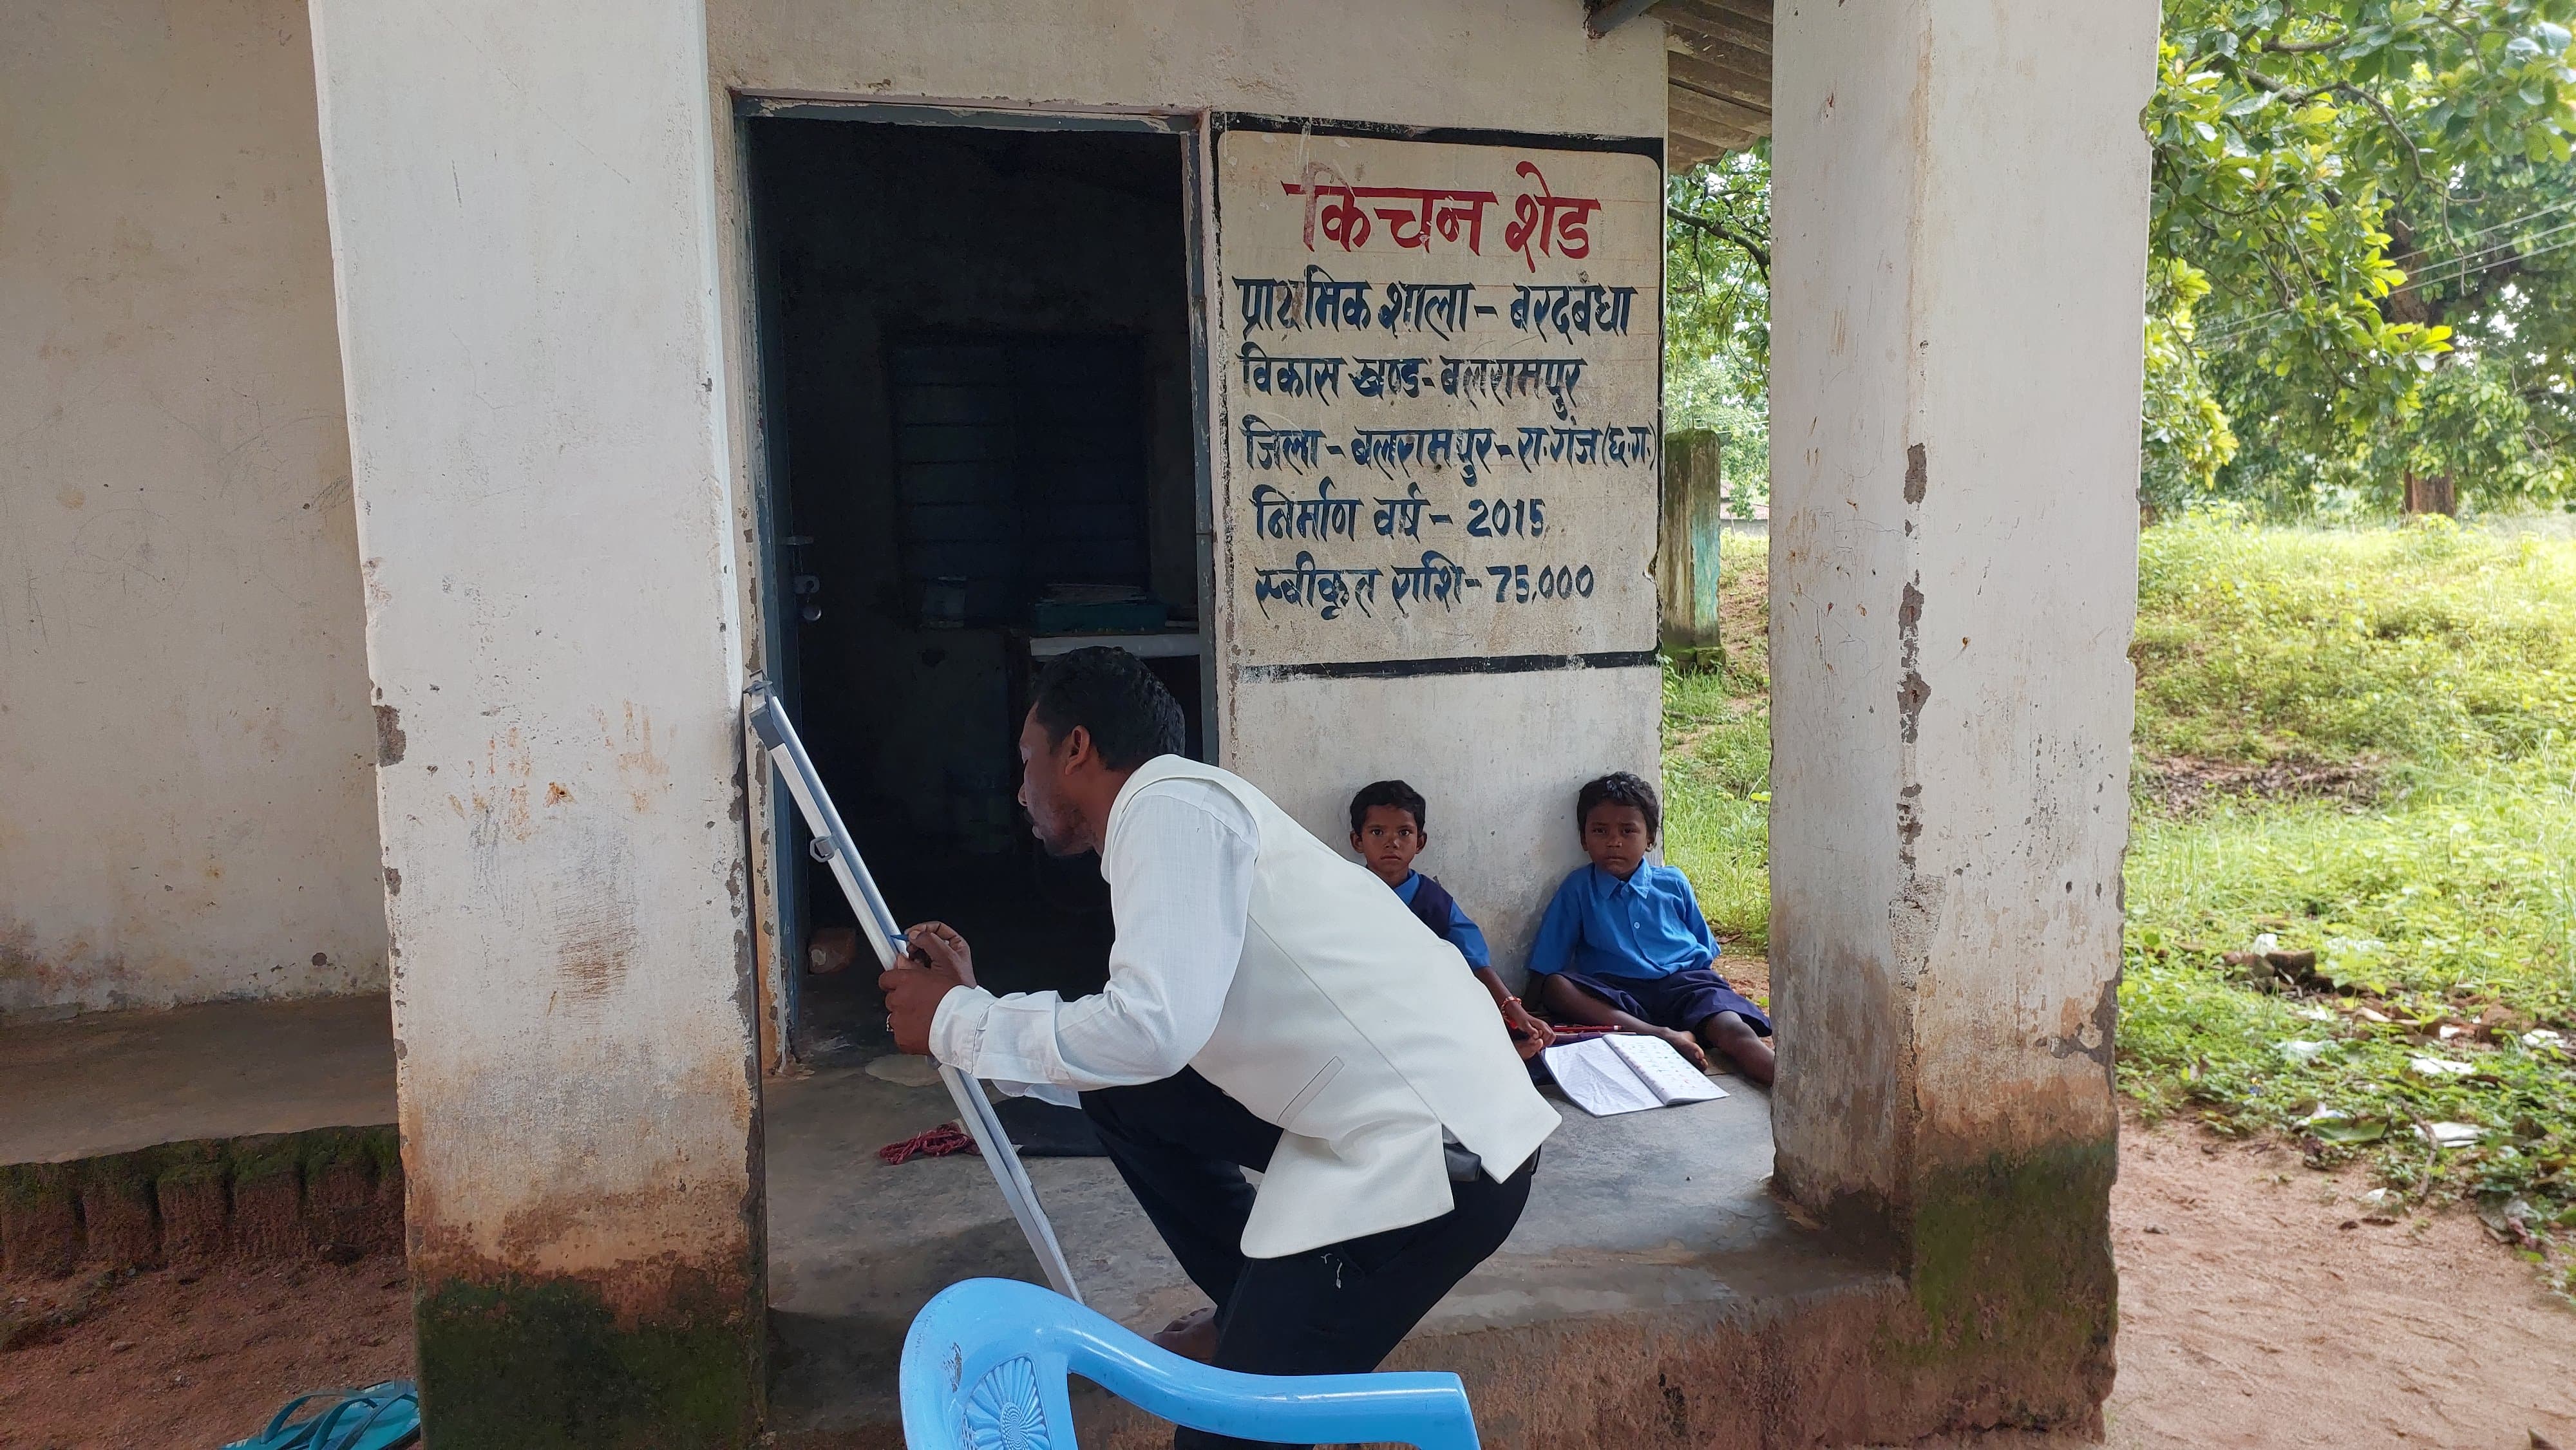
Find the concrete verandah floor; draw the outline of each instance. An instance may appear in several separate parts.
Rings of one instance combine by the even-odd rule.
[[[1739,1395],[1749,1362],[1684,1396],[1662,1378],[1703,1353],[1751,1357],[1754,1346],[1836,1339],[1881,1319],[1895,1276],[1790,1223],[1768,1191],[1772,1144],[1767,1097],[1740,1079],[1725,1078],[1726,1100],[1599,1121],[1564,1103],[1525,1217],[1503,1251],[1467,1279],[1399,1349],[1390,1367],[1455,1369],[1467,1377],[1491,1443],[1644,1443],[1698,1435],[1709,1418],[1703,1395]],[[942,1285],[982,1274],[1041,1279],[981,1160],[969,1155],[886,1166],[875,1150],[955,1116],[943,1090],[884,1082],[865,1071],[874,1044],[853,1041],[818,1072],[764,1084],[772,1354],[770,1419],[781,1447],[898,1444],[894,1364],[911,1314]],[[166,1012],[97,1014],[0,1030],[0,1163],[68,1162],[170,1143],[382,1125],[394,1119],[393,1054],[386,1000],[380,996],[310,1002],[217,1004]],[[1030,1172],[1091,1304],[1119,1322],[1147,1331],[1202,1303],[1104,1159],[1029,1159]],[[1167,1432],[1096,1394],[1077,1402],[1094,1422],[1085,1445],[1161,1444]]]
[[[1565,1122],[1547,1146],[1528,1211],[1504,1250],[1453,1291],[1397,1353],[1404,1367],[1470,1369],[1515,1337],[1500,1332],[1696,1306],[1716,1310],[1888,1283],[1886,1270],[1835,1254],[1790,1223],[1766,1188],[1773,1154],[1767,1098],[1739,1078],[1721,1079],[1732,1095],[1718,1102],[1597,1120],[1558,1100]],[[771,1304],[775,1329],[771,1423],[787,1445],[877,1444],[895,1431],[894,1368],[910,1314],[943,1285],[980,1274],[1042,1280],[981,1159],[965,1155],[885,1166],[874,1150],[955,1117],[944,1090],[882,1082],[858,1067],[840,1067],[766,1085]],[[1028,1159],[1027,1166],[1091,1307],[1143,1331],[1203,1304],[1105,1159]],[[1140,1418],[1097,1399],[1085,1409],[1106,1416],[1103,1432],[1149,1434]],[[1580,1371],[1568,1365],[1568,1399],[1581,1401]],[[1552,1367],[1530,1363],[1518,1372],[1544,1378]]]
[[[60,1278],[83,1266],[119,1270],[217,1258],[338,1260],[402,1248],[404,1204],[395,1133],[395,1057],[387,998],[377,995],[287,1002],[207,1004],[171,1010],[88,1014],[50,1022],[0,1025],[0,1209],[0,1273],[35,1279]]]
[[[281,1002],[216,1003],[167,1010],[84,1014],[57,1021],[0,1027],[0,1164],[69,1162],[180,1142],[392,1124],[396,1115],[395,1064],[388,1000],[382,994]]]

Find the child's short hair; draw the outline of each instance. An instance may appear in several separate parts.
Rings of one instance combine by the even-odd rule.
[[[1403,780],[1391,779],[1374,782],[1362,788],[1350,801],[1349,811],[1351,829],[1355,834],[1363,829],[1368,811],[1376,807],[1398,808],[1410,812],[1418,831],[1427,831],[1427,805],[1424,797]]]
[[[1577,805],[1578,832],[1584,829],[1593,810],[1605,804],[1636,808],[1643,815],[1650,842],[1660,838],[1660,807],[1657,793],[1652,785],[1634,773],[1622,771],[1602,776],[1587,783],[1579,791]]]

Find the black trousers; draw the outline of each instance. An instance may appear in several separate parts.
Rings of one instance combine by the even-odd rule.
[[[1275,1375],[1370,1372],[1459,1280],[1501,1246],[1525,1208],[1538,1156],[1499,1185],[1483,1175],[1452,1183],[1454,1208],[1441,1218],[1281,1258],[1247,1259],[1238,1246],[1255,1194],[1241,1170],[1266,1166],[1282,1132],[1185,1067],[1178,1075],[1155,1083],[1084,1093],[1081,1102],[1115,1165],[1183,1269],[1217,1307],[1219,1335],[1214,1364],[1225,1369]],[[1259,1444],[1183,1428],[1174,1435],[1177,1450],[1210,1450]]]

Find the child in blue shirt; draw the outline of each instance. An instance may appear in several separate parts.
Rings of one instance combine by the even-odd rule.
[[[1703,1045],[1728,1057],[1745,1076],[1766,1085],[1773,1081],[1775,1062],[1768,1016],[1713,971],[1719,950],[1682,871],[1644,860],[1660,833],[1660,806],[1653,787],[1635,774],[1618,772],[1587,783],[1577,797],[1578,828],[1591,862],[1561,883],[1543,918],[1529,962],[1538,1000],[1560,1020],[1619,1027],[1664,1038],[1698,1067],[1708,1067]]]
[[[1553,1039],[1553,1031],[1524,1008],[1492,969],[1490,951],[1483,934],[1438,881],[1413,869],[1412,862],[1427,845],[1427,802],[1402,780],[1383,780],[1362,788],[1350,802],[1351,846],[1370,870],[1389,886],[1427,928],[1457,949],[1496,1003],[1523,1059],[1530,1059]]]

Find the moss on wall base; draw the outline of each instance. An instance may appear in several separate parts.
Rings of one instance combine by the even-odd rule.
[[[59,1278],[85,1264],[120,1269],[205,1261],[223,1255],[255,1259],[318,1257],[339,1261],[401,1248],[403,1183],[395,1129],[381,1126],[189,1141],[56,1164],[0,1164],[0,1274]]]
[[[617,1314],[596,1286],[579,1279],[509,1276],[487,1279],[445,1278],[426,1284],[417,1302],[418,1355],[426,1426],[441,1450],[608,1450],[613,1447],[737,1447],[751,1444],[762,1405],[762,1325],[754,1295],[737,1286],[728,1294],[710,1277],[683,1275],[650,1314]]]
[[[1949,1404],[1949,1423],[2099,1434],[2101,1401],[2109,1394],[2115,1370],[2117,1284],[2109,1233],[2109,1195],[2117,1170],[2116,1140],[2058,1147],[1934,1171],[1919,1186],[1910,1224],[1910,1285],[1915,1312],[1891,1326],[1890,1364],[1937,1371]],[[1983,1374],[1961,1376],[1962,1365],[1991,1366]]]

